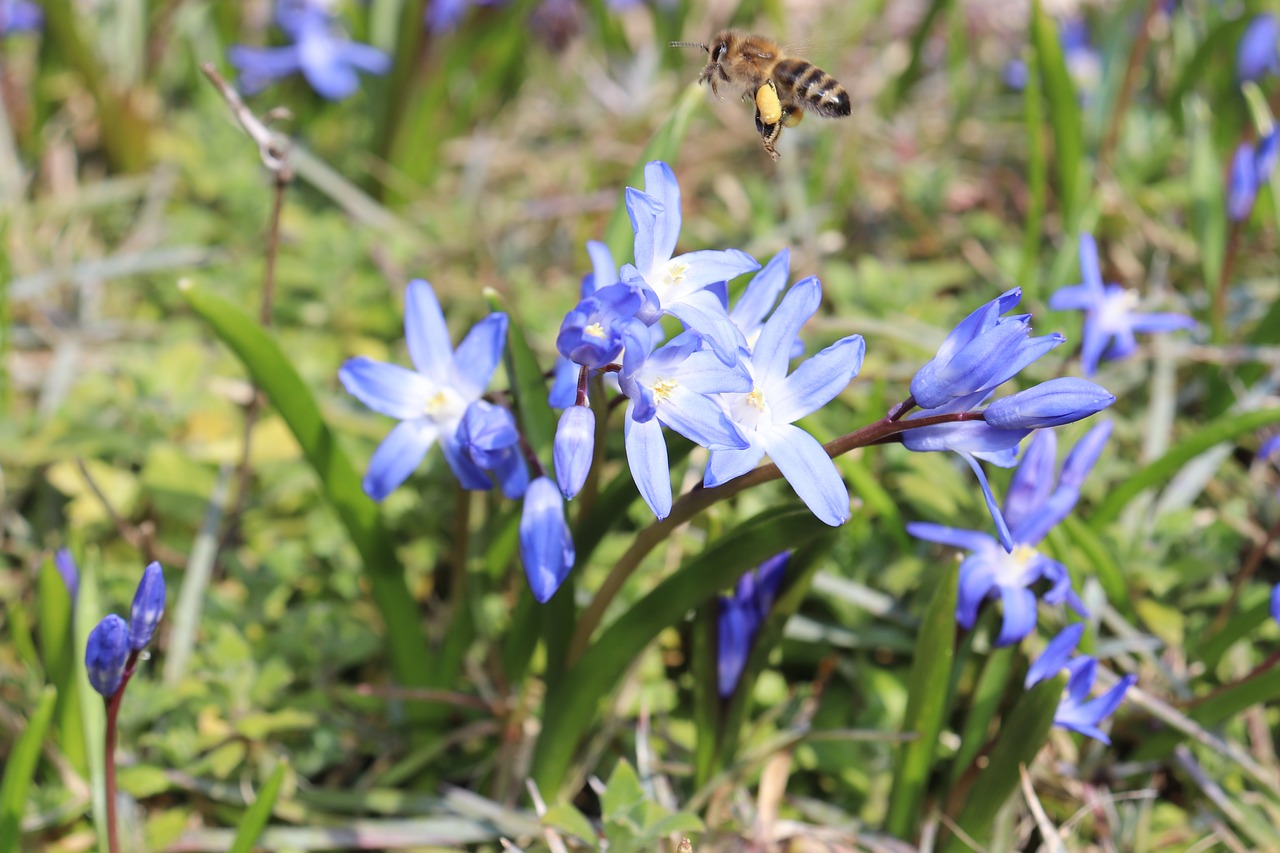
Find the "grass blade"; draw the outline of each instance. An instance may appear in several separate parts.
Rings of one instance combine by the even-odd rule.
[[[6,761],[3,779],[0,783],[0,850],[9,851],[18,849],[21,831],[21,821],[29,787],[38,763],[42,743],[53,716],[57,694],[56,688],[48,684],[44,689],[26,728],[15,744]]]
[[[280,762],[259,792],[257,797],[242,819],[228,853],[252,853],[255,844],[265,828],[283,784],[288,766],[285,762]]]

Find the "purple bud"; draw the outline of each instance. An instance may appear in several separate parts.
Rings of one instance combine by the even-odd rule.
[[[555,436],[553,453],[556,477],[565,500],[572,500],[582,488],[590,469],[594,450],[595,428],[595,415],[589,407],[576,405],[565,409],[560,419]]]
[[[1280,24],[1274,15],[1262,14],[1254,17],[1248,25],[1239,42],[1237,52],[1237,76],[1240,81],[1257,80],[1269,73],[1276,73],[1280,68],[1280,55],[1278,55],[1278,40],[1280,40]]]
[[[520,553],[530,587],[536,599],[541,603],[548,601],[557,590],[573,566],[575,555],[572,538],[564,517],[563,503],[559,489],[549,477],[544,476],[534,479],[526,491],[519,528]]]
[[[1256,169],[1256,161],[1252,147],[1247,143],[1241,143],[1236,149],[1232,158],[1227,196],[1227,212],[1232,221],[1240,222],[1249,218],[1257,195],[1259,178]]]
[[[165,598],[165,584],[162,570],[159,562],[152,562],[146,568],[136,591],[132,605],[128,633],[129,645],[132,650],[139,651],[149,643],[164,612]]]
[[[78,593],[78,568],[69,549],[63,548],[54,553],[54,563],[68,591],[73,606]]]
[[[102,619],[90,633],[86,647],[85,662],[89,680],[94,689],[108,699],[115,694],[120,686],[129,650],[129,627],[119,615],[111,614]]]
[[[985,411],[986,423],[1000,429],[1039,429],[1075,422],[1096,413],[1109,406],[1115,401],[1115,397],[1105,389],[1089,381],[1073,377],[1064,377],[1041,383],[1032,388],[993,402]]]

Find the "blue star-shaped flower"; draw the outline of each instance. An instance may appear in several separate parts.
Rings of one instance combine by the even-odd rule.
[[[1029,669],[1025,683],[1026,689],[1045,679],[1055,677],[1063,668],[1069,672],[1067,689],[1054,716],[1054,724],[1109,744],[1111,740],[1098,726],[1115,712],[1127,691],[1137,680],[1135,675],[1127,675],[1103,695],[1095,699],[1089,699],[1096,677],[1097,660],[1089,656],[1070,657],[1083,635],[1084,625],[1077,623],[1067,627],[1051,640],[1042,654]]]
[[[509,325],[505,314],[495,312],[477,323],[455,351],[452,347],[442,311],[429,283],[414,279],[406,290],[405,321],[406,341],[414,370],[361,357],[349,359],[338,372],[345,389],[374,411],[401,420],[374,453],[363,481],[364,490],[375,500],[381,500],[407,479],[432,445],[439,441],[449,466],[466,489],[489,489],[490,480],[471,458],[459,436],[459,429],[470,405],[479,400],[499,362]]]
[[[1060,289],[1049,298],[1049,307],[1056,310],[1082,310],[1085,314],[1081,355],[1082,367],[1086,375],[1094,375],[1101,359],[1113,360],[1128,357],[1137,347],[1135,333],[1156,333],[1195,328],[1193,318],[1178,313],[1137,313],[1137,294],[1117,284],[1104,284],[1101,275],[1096,244],[1092,235],[1086,233],[1080,237],[1080,258],[1082,283]]]

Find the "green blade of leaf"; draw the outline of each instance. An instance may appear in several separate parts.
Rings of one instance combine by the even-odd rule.
[[[1190,436],[1175,445],[1161,457],[1144,467],[1111,491],[1093,513],[1088,526],[1098,531],[1117,518],[1128,502],[1146,489],[1169,482],[1187,462],[1216,445],[1256,431],[1260,428],[1280,421],[1280,408],[1225,415],[1209,423]]]
[[[320,480],[326,498],[345,527],[362,560],[372,597],[384,620],[392,670],[399,684],[412,687],[434,687],[429,669],[422,664],[427,646],[421,629],[418,608],[406,584],[403,568],[375,504],[362,491],[358,474],[337,443],[312,394],[277,343],[261,326],[237,307],[214,293],[183,283],[182,293],[188,304],[234,353],[286,422]],[[407,711],[412,719],[426,719],[432,710],[426,705],[410,704]]]
[[[1039,72],[1049,109],[1049,118],[1055,144],[1054,161],[1057,167],[1059,201],[1068,232],[1073,232],[1082,201],[1081,165],[1084,157],[1084,145],[1082,123],[1077,93],[1066,64],[1060,41],[1057,24],[1045,12],[1040,0],[1032,0],[1031,39]]]
[[[961,733],[961,745],[953,759],[950,777],[952,787],[958,782],[986,743],[991,722],[994,718],[1008,685],[1014,659],[1014,646],[993,649],[988,657],[973,691],[973,696]]]
[[[939,736],[949,703],[949,691],[944,687],[950,682],[955,650],[955,617],[958,592],[958,569],[951,569],[937,587],[928,607],[915,647],[903,731],[915,734],[917,738],[899,747],[886,822],[887,831],[900,838],[911,837],[922,814],[922,804]]]
[[[77,693],[72,604],[69,590],[50,557],[43,562],[37,580],[37,589],[39,616],[38,629],[46,676],[59,692],[55,717],[54,735],[65,756],[80,773],[87,775],[88,765],[81,710]]]
[[[1020,765],[1030,765],[1047,738],[1066,683],[1066,675],[1062,676],[1037,684],[1018,701],[1001,731],[986,766],[971,783],[970,792],[956,822],[969,838],[983,844],[990,838],[995,817],[1020,782]],[[972,849],[959,835],[951,834],[942,847],[943,853],[963,853]]]
[[[234,839],[228,853],[252,853],[255,844],[261,835],[267,824],[285,779],[289,764],[280,762],[260,790],[254,802],[246,811],[241,820]]]
[[[548,690],[541,732],[535,752],[532,775],[542,792],[557,792],[564,783],[580,739],[586,735],[601,699],[614,689],[636,659],[661,631],[679,621],[688,611],[730,585],[764,556],[801,545],[831,531],[804,508],[770,512],[749,520],[708,547],[704,552],[684,565],[604,629],[554,690]]]
[[[53,685],[46,685],[23,733],[19,736],[6,760],[3,779],[0,783],[0,850],[10,851],[19,849],[21,822],[29,787],[38,763],[42,743],[54,713],[57,692]]]

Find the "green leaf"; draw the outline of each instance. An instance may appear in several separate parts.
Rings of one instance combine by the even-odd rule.
[[[1054,540],[1064,536],[1084,552],[1111,605],[1118,611],[1132,620],[1137,619],[1123,570],[1112,549],[1095,530],[1073,516],[1068,516],[1050,535]]]
[[[1021,258],[1017,282],[1022,285],[1027,299],[1038,299],[1043,291],[1039,278],[1033,276],[1042,238],[1042,222],[1047,203],[1047,162],[1043,108],[1042,102],[1043,92],[1038,64],[1032,61],[1026,63],[1027,79],[1024,95],[1024,126],[1027,137],[1028,159],[1027,176],[1028,198]]]
[[[562,833],[572,835],[591,846],[597,841],[597,833],[591,822],[576,808],[568,804],[557,804],[549,807],[542,818],[543,825],[556,829]]]
[[[324,420],[314,397],[273,337],[241,310],[218,295],[184,282],[180,289],[188,304],[235,354],[284,419],[319,478],[326,498],[343,524],[360,555],[373,598],[385,624],[391,664],[397,683],[413,687],[433,687],[429,669],[423,663],[426,647],[417,606],[405,582],[404,571],[375,504],[363,493],[357,472],[337,444],[336,437]],[[428,719],[431,709],[421,704],[410,704],[407,712],[412,719]]]
[[[1040,0],[1032,0],[1031,37],[1039,73],[1049,108],[1049,117],[1055,144],[1054,160],[1058,171],[1058,192],[1063,217],[1068,232],[1072,232],[1081,209],[1082,199],[1081,165],[1084,158],[1083,132],[1077,92],[1069,73],[1061,46],[1057,24],[1045,13]]]
[[[1016,648],[1008,646],[992,650],[987,659],[974,689],[969,709],[966,715],[961,733],[961,745],[953,759],[950,778],[952,787],[960,780],[987,741],[990,725],[995,716],[1008,685]]]
[[[921,807],[950,697],[948,688],[955,651],[955,616],[958,591],[958,569],[948,569],[946,577],[937,586],[920,629],[914,652],[903,730],[917,736],[898,750],[886,824],[887,831],[900,838],[910,838],[923,811]]]
[[[1272,701],[1280,696],[1280,666],[1273,665],[1268,668],[1255,672],[1241,680],[1222,688],[1185,709],[1186,716],[1205,727],[1213,727],[1251,706]],[[1142,761],[1165,755],[1187,736],[1179,731],[1167,731],[1145,740],[1135,752],[1134,759]]]
[[[630,813],[633,807],[645,800],[644,790],[634,769],[626,759],[619,759],[608,779],[601,803],[603,817],[607,819],[619,819]]]
[[[77,693],[74,634],[72,627],[72,603],[69,591],[52,559],[48,558],[42,563],[37,580],[38,609],[39,613],[38,629],[46,678],[59,690],[54,728],[54,736],[67,759],[81,774],[88,774],[88,765],[81,710]]]
[[[243,816],[228,853],[252,853],[255,844],[265,828],[280,792],[289,766],[286,762],[280,762],[259,791],[256,799]]]
[[[3,779],[0,783],[0,850],[9,851],[18,850],[21,836],[21,821],[29,787],[39,761],[41,746],[54,713],[57,691],[52,685],[46,685],[23,733],[19,736],[6,760]]]
[[[973,779],[963,807],[955,822],[968,837],[984,846],[990,838],[995,817],[1020,782],[1020,765],[1030,765],[1046,740],[1066,684],[1066,675],[1061,675],[1056,678],[1039,683],[1021,697],[1002,728],[987,764]],[[951,834],[941,848],[946,853],[966,853],[972,849],[958,834]]]
[[[1280,421],[1280,408],[1226,415],[1214,420],[1168,450],[1163,456],[1144,467],[1111,491],[1093,513],[1089,527],[1100,531],[1104,526],[1117,518],[1128,502],[1146,489],[1168,483],[1179,470],[1192,459],[1218,444],[1234,440],[1243,435],[1252,433],[1263,427]]]
[[[645,648],[664,629],[677,623],[686,613],[736,581],[748,569],[759,563],[762,554],[772,554],[803,544],[832,531],[804,508],[769,511],[748,521],[710,545],[702,554],[686,563],[605,628],[553,691],[548,691],[543,718],[543,728],[536,747],[532,774],[542,792],[558,792],[565,779],[580,740],[587,734],[600,701],[613,690]]]
[[[1221,630],[1208,636],[1196,651],[1195,636],[1188,637],[1190,647],[1193,651],[1190,659],[1202,661],[1206,671],[1213,672],[1228,649],[1237,642],[1250,636],[1270,618],[1270,600],[1265,598],[1248,610],[1234,614],[1226,621]]]
[[[696,81],[685,88],[669,115],[650,140],[639,163],[633,168],[627,186],[640,187],[643,183],[644,165],[651,161],[662,160],[670,164],[678,152],[686,132],[693,111],[706,98],[705,89]],[[621,193],[605,233],[605,241],[616,263],[631,255],[633,235],[629,216],[625,204],[625,193]]]
[[[509,320],[507,343],[504,353],[504,362],[508,377],[515,410],[523,435],[547,470],[551,470],[551,454],[557,422],[549,403],[544,371],[524,334],[522,326],[496,293],[486,290],[486,299],[492,310],[506,313]]]

